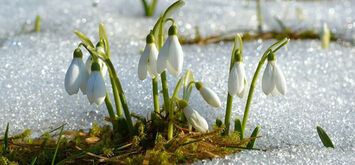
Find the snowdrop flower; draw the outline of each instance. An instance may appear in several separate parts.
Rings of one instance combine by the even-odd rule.
[[[208,130],[208,124],[207,122],[198,112],[188,105],[183,109],[183,111],[185,116],[188,121],[192,126],[193,127],[198,131],[204,133]]]
[[[158,56],[157,65],[157,71],[159,74],[163,72],[166,68],[168,69],[169,73],[176,77],[182,72],[183,60],[183,52],[177,36],[177,28],[174,24],[169,29],[168,35],[169,33],[169,35],[167,40],[160,51]]]
[[[89,75],[82,60],[82,53],[80,49],[81,48],[76,48],[73,54],[73,59],[66,73],[65,78],[65,88],[68,94],[70,95],[77,94],[79,87],[83,94],[86,94],[86,88],[87,82]]]
[[[220,107],[221,105],[220,99],[219,98],[216,93],[209,88],[204,86],[201,82],[197,82],[195,85],[196,87],[199,91],[201,95],[207,103],[214,107]]]
[[[96,62],[94,62],[91,67],[91,69],[92,71],[88,80],[87,87],[86,92],[87,90],[87,96],[90,103],[91,104],[95,103],[98,105],[102,104],[106,96],[106,90],[104,81],[102,75],[100,71],[100,65]]]
[[[148,72],[151,78],[154,78],[159,75],[158,74],[156,70],[157,60],[158,55],[158,51],[155,45],[154,40],[154,36],[151,34],[149,34],[146,38],[146,45],[143,53],[140,58],[138,66],[138,76],[140,80],[144,80],[146,77],[146,76]]]
[[[274,54],[272,53],[270,53],[268,57],[268,62],[262,78],[262,88],[263,92],[267,95],[272,94],[270,95],[275,96],[279,94],[279,93],[283,95],[286,93],[286,82],[284,76],[282,72],[278,66],[276,62],[276,58]]]
[[[241,98],[242,98],[246,95],[247,91],[247,82],[245,72],[244,65],[242,57],[240,53],[236,53],[235,55],[237,60],[235,62],[229,74],[228,83],[228,91],[231,96],[235,96],[236,95]]]
[[[101,69],[100,69],[102,73],[103,76],[105,76],[107,72],[107,67],[105,63],[100,58],[99,61],[98,60]],[[92,60],[92,56],[89,56],[86,61],[85,64],[87,71],[88,69],[89,75],[91,72],[91,66],[93,62]],[[105,54],[105,51],[103,47],[103,43],[102,42],[98,42],[96,46],[96,50],[100,52]]]

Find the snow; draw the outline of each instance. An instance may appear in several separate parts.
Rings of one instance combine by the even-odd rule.
[[[97,7],[93,6],[94,1],[83,2],[78,0],[68,1],[8,1],[0,7],[0,14],[5,19],[0,19],[0,110],[0,128],[5,128],[6,123],[10,123],[10,134],[18,133],[27,128],[32,129],[34,138],[67,122],[66,129],[90,128],[92,123],[109,124],[103,120],[107,113],[105,105],[97,106],[89,104],[86,96],[81,94],[69,96],[64,89],[64,76],[79,40],[72,31],[77,29],[90,37],[93,41],[97,41],[98,23],[103,22],[106,28],[111,45],[111,56],[126,95],[130,111],[146,116],[153,108],[151,86],[150,80],[140,81],[137,75],[139,52],[144,46],[144,39],[159,15],[173,1],[159,0],[155,18],[145,18],[139,1],[99,1]],[[269,97],[263,94],[261,88],[261,74],[255,90],[246,131],[247,136],[259,124],[261,128],[260,137],[254,146],[268,151],[247,151],[210,161],[206,160],[196,163],[219,164],[355,164],[355,142],[355,89],[354,46],[340,41],[331,43],[328,50],[321,49],[319,40],[303,40],[293,41],[276,53],[277,62],[285,75],[288,91],[285,96]],[[354,1],[279,2],[267,1],[262,4],[265,23],[264,30],[278,30],[278,26],[271,17],[275,14],[289,27],[294,30],[314,29],[319,33],[324,21],[332,31],[343,40],[354,41],[355,27],[354,17],[355,5]],[[207,0],[189,1],[175,16],[180,34],[193,38],[194,26],[198,26],[203,37],[228,31],[232,34],[249,30],[256,30],[255,4],[251,2],[222,0],[218,1]],[[226,103],[229,60],[233,44],[221,42],[216,44],[183,46],[185,56],[184,69],[190,68],[196,80],[201,81],[216,92],[225,108]],[[243,55],[248,82],[250,83],[258,61],[265,50],[275,40],[257,40],[244,43]],[[208,122],[211,127],[217,117],[224,118],[225,109],[209,107],[195,89],[189,102]],[[322,146],[316,131],[318,124],[328,133],[335,145],[336,149],[328,149]],[[246,99],[234,98],[232,118],[242,118]],[[42,30],[39,34],[29,32],[37,14],[42,16]],[[301,7],[306,17],[303,21],[297,19],[294,13],[295,7]],[[168,75],[170,94],[178,79]],[[110,86],[106,75],[106,86]],[[85,61],[89,53],[84,53]],[[25,30],[21,33],[23,25]]]

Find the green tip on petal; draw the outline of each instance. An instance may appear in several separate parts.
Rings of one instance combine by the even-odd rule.
[[[174,25],[173,25],[169,28],[168,33],[169,36],[173,35],[177,35],[178,31],[176,26]]]
[[[238,62],[243,62],[243,59],[240,51],[239,48],[236,52],[235,50],[235,61]]]
[[[200,90],[200,88],[204,86],[202,82],[199,82],[195,83],[196,88],[199,90]]]
[[[185,100],[182,99],[178,101],[180,102],[178,103],[181,108],[183,109],[189,105],[189,103]]]
[[[91,67],[91,71],[100,71],[100,66],[98,62],[94,62]]]
[[[73,56],[73,58],[82,58],[83,54],[82,56],[82,52],[80,48],[76,48],[74,51]]]
[[[268,61],[275,61],[276,59],[276,57],[274,53],[272,52],[270,53],[269,53],[268,57]]]
[[[150,33],[151,34],[147,35],[146,40],[146,44],[150,44],[155,42],[155,40],[154,35]]]

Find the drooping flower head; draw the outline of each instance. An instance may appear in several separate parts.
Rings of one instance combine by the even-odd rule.
[[[195,85],[197,89],[200,93],[201,95],[208,104],[214,107],[220,107],[221,105],[220,99],[219,98],[215,92],[209,88],[203,85],[203,83],[199,82],[198,81]]]
[[[168,34],[169,35],[165,43],[159,53],[157,63],[157,71],[159,74],[163,72],[166,68],[168,69],[169,73],[176,77],[182,72],[183,60],[183,51],[178,39],[177,35],[178,31],[176,26],[172,25],[169,29]]]
[[[100,70],[101,70],[103,76],[105,76],[107,73],[107,67],[105,63],[100,58],[98,61],[100,66]],[[92,56],[89,56],[86,61],[85,64],[87,71],[88,69],[89,75],[91,72],[91,66],[93,62],[92,60]],[[103,43],[104,42],[100,41],[96,44],[96,49],[98,52],[105,53],[104,46],[103,47]]]
[[[245,96],[247,92],[247,83],[245,71],[244,66],[243,59],[239,50],[235,52],[235,61],[229,74],[228,83],[228,91],[231,96],[235,96],[236,95],[241,98]]]
[[[80,49],[81,48],[76,48],[73,54],[73,59],[66,73],[65,78],[65,88],[68,94],[71,95],[75,94],[79,91],[79,87],[82,92],[82,93],[85,94],[86,94],[86,88],[87,82],[89,75],[82,60],[82,53]]]
[[[187,104],[189,103],[184,100],[181,100],[179,101],[182,108],[185,116],[188,121],[192,126],[194,128],[198,131],[204,133],[208,130],[208,124],[206,120],[195,110],[190,106]]]
[[[90,76],[88,80],[87,87],[86,92],[87,90],[87,96],[90,103],[91,104],[95,103],[98,105],[102,104],[105,99],[106,95],[106,92],[105,83],[103,79],[102,75],[100,71],[100,66],[98,62],[94,62],[91,67],[91,72]]]
[[[158,51],[155,45],[154,40],[155,40],[153,34],[149,34],[146,38],[146,45],[143,53],[140,58],[138,65],[138,76],[140,80],[144,80],[146,78],[147,72],[151,78],[154,78],[159,75],[158,74],[156,70],[158,54]]]
[[[263,92],[267,95],[271,94],[273,96],[280,94],[284,95],[285,94],[287,90],[286,83],[284,76],[282,72],[278,66],[276,62],[276,58],[274,54],[274,53],[271,52],[268,56],[268,62],[263,75],[262,80],[262,88]]]

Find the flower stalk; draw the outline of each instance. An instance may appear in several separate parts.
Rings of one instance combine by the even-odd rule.
[[[253,77],[252,81],[250,85],[249,92],[246,105],[245,107],[244,114],[242,122],[242,131],[244,137],[245,129],[247,122],[249,111],[254,90],[257,80],[258,76],[263,65],[266,59],[268,58],[269,54],[273,52],[274,53],[289,42],[289,39],[285,38],[284,39],[277,42],[269,47],[264,53],[259,62],[256,70]],[[279,45],[276,49],[272,49],[276,46]]]
[[[232,108],[233,96],[229,94],[229,92],[228,91],[227,98],[227,102],[225,118],[225,129],[223,133],[223,135],[229,135],[230,126],[231,114]],[[235,59],[235,54],[237,50],[242,54],[243,45],[241,36],[238,33],[235,37],[235,39],[232,53],[230,61],[229,73],[231,72],[233,65],[234,67]],[[239,41],[239,46],[237,46],[237,44]],[[239,49],[236,48],[238,47]]]

